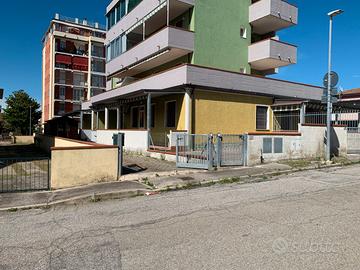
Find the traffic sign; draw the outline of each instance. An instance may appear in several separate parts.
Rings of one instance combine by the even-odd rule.
[[[337,84],[339,80],[339,77],[337,73],[333,71],[331,71],[330,74],[330,85],[331,87],[335,87]],[[328,88],[328,73],[326,73],[324,77],[323,82],[324,87]]]

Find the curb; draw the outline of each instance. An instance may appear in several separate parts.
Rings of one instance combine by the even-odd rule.
[[[52,206],[60,205],[73,204],[85,202],[96,202],[104,200],[122,199],[136,197],[136,196],[153,195],[165,192],[212,185],[222,183],[237,183],[245,179],[250,180],[243,183],[245,184],[257,182],[250,179],[256,180],[260,178],[267,177],[277,176],[304,171],[319,170],[329,168],[339,168],[347,166],[355,165],[358,163],[353,163],[351,164],[334,164],[293,169],[274,171],[266,173],[260,173],[252,175],[245,175],[237,177],[232,176],[196,182],[184,185],[168,186],[163,188],[147,189],[138,189],[114,191],[99,193],[92,193],[61,200],[49,201],[51,202],[37,204],[0,208],[0,212],[7,211],[27,210],[32,209],[48,208]],[[264,180],[263,182],[272,180]]]
[[[140,189],[135,189],[137,190],[132,190],[114,191],[102,193],[96,193],[79,196],[73,197],[71,198],[44,203],[29,205],[17,206],[2,208],[0,208],[0,212],[7,211],[27,210],[32,209],[48,208],[52,206],[61,205],[68,205],[80,203],[85,202],[96,202],[104,200],[121,199],[130,198],[138,196],[142,196],[152,190]]]

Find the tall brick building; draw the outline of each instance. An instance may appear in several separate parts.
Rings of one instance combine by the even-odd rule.
[[[106,35],[105,27],[98,24],[75,18],[68,18],[56,14],[43,38],[42,87],[42,123],[54,118],[62,116],[66,114],[81,110],[81,102],[88,100],[93,96],[105,91],[106,86],[105,65],[105,54],[104,43]]]

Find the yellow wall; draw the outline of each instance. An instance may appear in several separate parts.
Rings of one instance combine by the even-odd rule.
[[[57,189],[62,188],[71,187],[93,183],[108,181],[115,181],[117,177],[118,148],[103,148],[82,149],[76,148],[78,149],[52,150],[51,165],[51,188]]]
[[[256,131],[256,105],[272,105],[273,101],[272,98],[254,96],[250,96],[235,94],[196,90],[194,93],[193,118],[193,132],[197,134],[219,133],[228,134],[237,134],[247,132],[252,132]],[[272,112],[270,107],[270,129],[272,129]]]

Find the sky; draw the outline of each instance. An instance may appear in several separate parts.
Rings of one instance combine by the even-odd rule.
[[[328,28],[329,20],[326,14],[330,11],[336,9],[342,9],[346,12],[334,19],[333,68],[340,76],[339,86],[344,89],[348,89],[360,87],[360,21],[358,13],[360,9],[360,1],[356,0],[290,0],[299,7],[299,25],[277,32],[281,40],[298,46],[298,64],[281,68],[279,74],[272,76],[281,79],[317,85],[321,85],[323,77],[327,70],[328,48]],[[15,90],[24,89],[33,97],[41,102],[41,89],[42,37],[55,13],[70,17],[86,18],[91,21],[97,21],[105,25],[105,9],[110,0],[2,0],[0,12],[0,88],[5,88],[5,97]]]

